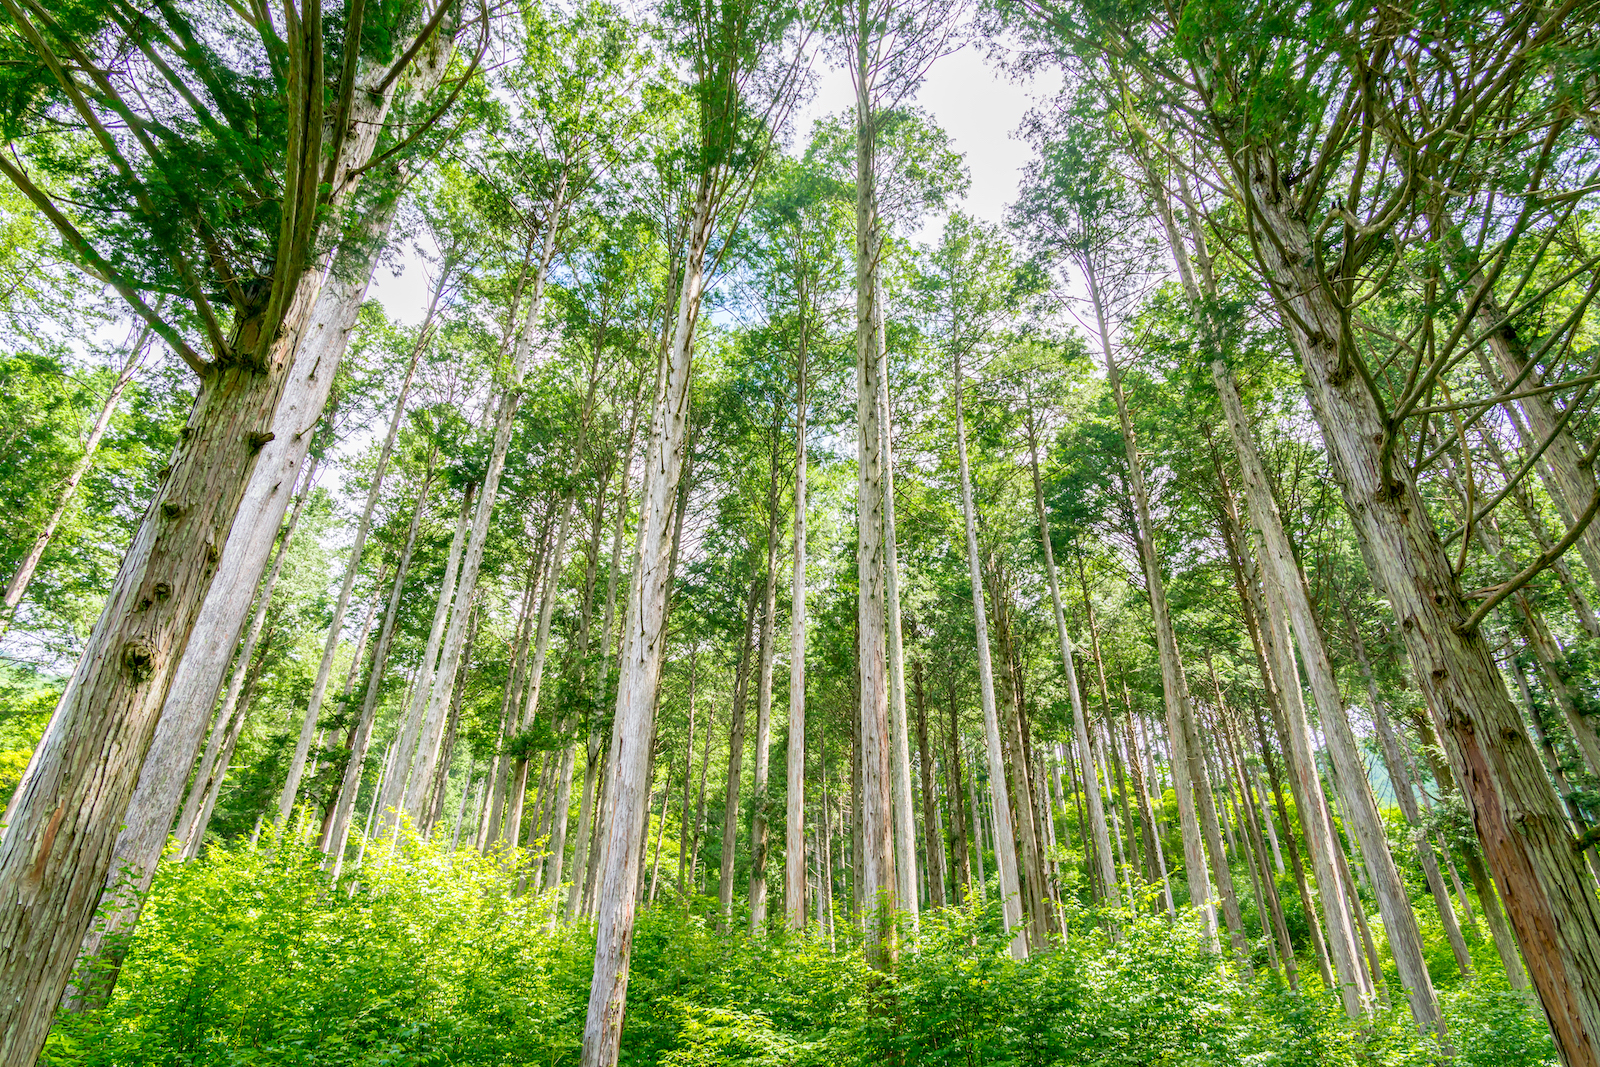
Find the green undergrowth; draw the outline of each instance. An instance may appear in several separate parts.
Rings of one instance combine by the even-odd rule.
[[[416,844],[336,886],[321,872],[316,851],[286,844],[256,851],[219,848],[195,863],[163,865],[107,1009],[59,1016],[43,1062],[50,1065],[286,1065],[577,1064],[592,965],[593,938],[589,928],[556,921],[550,896],[516,895],[516,876],[489,859]],[[1246,1065],[1419,1065],[1437,1062],[1437,1051],[1417,1038],[1401,1008],[1352,1027],[1328,996],[1292,993],[1266,972],[1250,980],[1223,973],[1191,924],[1126,918],[1112,939],[1101,915],[1069,915],[1070,932],[1054,950],[1014,962],[994,908],[955,909],[924,916],[916,950],[904,949],[892,975],[869,970],[858,948],[806,938],[753,938],[722,933],[676,904],[643,911],[636,931],[622,1062],[643,1067],[1058,1064],[1084,1067]],[[1529,1002],[1486,979],[1442,993],[1460,1063],[1475,1067],[1529,1067],[1555,1062],[1547,1034]]]

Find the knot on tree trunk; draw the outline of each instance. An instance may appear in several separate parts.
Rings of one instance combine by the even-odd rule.
[[[156,651],[141,640],[134,640],[125,645],[121,655],[121,665],[133,684],[140,684],[149,678],[154,671],[156,662]]]

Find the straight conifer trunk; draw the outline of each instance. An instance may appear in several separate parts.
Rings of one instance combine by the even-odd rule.
[[[332,877],[337,879],[342,872],[349,831],[359,790],[382,682],[396,630],[400,605],[421,523],[427,511],[427,502],[433,483],[439,448],[435,447],[430,452],[428,464],[415,504],[371,662],[349,754],[332,820],[320,847],[333,858]]]
[[[1341,602],[1351,646],[1366,685],[1384,764],[1403,815],[1412,830],[1413,845],[1459,969],[1465,978],[1473,973],[1472,958],[1458,922],[1432,847],[1423,828],[1411,775],[1385,705],[1379,694],[1363,642],[1346,605]]]
[[[920,763],[926,878],[930,908],[946,907],[946,866],[944,854],[944,832],[938,812],[934,780],[934,763],[929,743],[927,716],[924,695],[922,660],[913,661],[913,691],[915,699],[917,736]]]
[[[342,584],[334,606],[323,650],[299,736],[279,802],[275,825],[285,829],[294,806],[312,742],[315,737],[334,659],[340,643],[344,620],[361,566],[361,558],[392,453],[405,412],[405,407],[418,364],[425,349],[429,328],[444,282],[442,273],[430,308],[412,352],[370,483],[368,495],[355,531]]]
[[[1080,761],[1085,767],[1091,766],[1089,729],[1075,667],[1072,643],[1067,630],[1038,463],[1038,446],[1031,406],[1027,415],[1030,469],[1036,512],[1060,653],[1072,708],[1074,734]],[[1115,895],[1116,878],[1111,859],[1111,848],[1104,807],[1100,791],[1092,787],[1086,790],[1088,811],[1097,859],[1095,874],[1103,896],[1109,900]]]
[[[915,822],[910,765],[908,724],[906,708],[894,487],[894,455],[892,445],[892,406],[889,396],[884,296],[880,270],[875,270],[873,282],[877,289],[873,308],[878,320],[874,331],[879,350],[878,388],[881,413],[885,570],[886,646],[890,701],[890,755],[897,908],[909,917],[914,931],[920,926]]]
[[[1422,951],[1421,937],[1411,905],[1388,847],[1387,840],[1316,617],[1312,610],[1303,574],[1289,542],[1235,382],[1225,362],[1213,361],[1211,371],[1243,477],[1252,524],[1261,540],[1262,579],[1287,610],[1308,673],[1344,796],[1344,810],[1361,848],[1380,908],[1390,948],[1417,1025],[1445,1039],[1444,1023]]]
[[[788,738],[786,752],[785,871],[785,920],[791,932],[802,930],[806,924],[806,877],[804,824],[806,708],[806,605],[807,411],[807,333],[803,318],[796,369],[796,395],[793,554],[791,593]],[[819,862],[819,879],[825,875]]]
[[[271,567],[262,583],[248,630],[236,656],[235,666],[193,784],[180,814],[175,835],[186,857],[193,842],[203,835],[205,828],[200,819],[205,800],[214,781],[226,772],[227,758],[222,754],[235,718],[243,719],[246,708],[242,695],[256,659],[255,652],[265,626],[272,595],[315,479],[318,460],[313,456],[308,464],[287,522],[284,526]],[[96,929],[85,944],[84,955],[98,954],[100,934]]]
[[[641,827],[667,619],[667,573],[671,542],[672,510],[687,436],[693,343],[704,282],[705,257],[717,210],[709,177],[699,187],[690,227],[672,345],[661,378],[647,454],[635,566],[623,636],[623,651],[610,755],[613,815],[608,828],[598,894],[597,946],[581,1061],[584,1067],[609,1067],[616,1063],[620,1045],[635,910]]]
[[[779,503],[778,436],[774,425],[769,475],[766,576],[763,597],[757,694],[757,722],[752,790],[753,798],[750,833],[751,874],[747,899],[750,911],[751,934],[763,932],[766,924],[766,867],[769,831],[768,825],[771,725],[776,628],[776,594],[778,581]]]
[[[867,921],[869,963],[882,970],[891,966],[895,955],[894,930],[889,918],[897,906],[892,803],[892,778],[885,575],[884,413],[881,397],[883,372],[879,274],[882,245],[876,193],[876,113],[871,102],[867,31],[862,25],[856,41],[856,234],[855,238],[857,458],[857,694],[859,711],[856,750],[861,773],[861,803],[856,817],[863,847],[855,872],[856,895]]]
[[[406,780],[422,727],[428,696],[433,686],[434,668],[455,594],[457,576],[467,535],[477,485],[469,482],[464,489],[460,511],[448,553],[428,637],[408,704],[408,711],[394,742],[392,771],[387,774],[376,800],[380,834],[397,823],[406,787]]]
[[[725,795],[724,819],[719,872],[719,911],[723,932],[731,929],[733,898],[733,876],[738,830],[739,792],[742,782],[742,762],[745,743],[745,727],[749,672],[758,598],[762,580],[757,578],[752,581],[747,597],[742,641],[735,679],[730,722],[728,765]]]
[[[1020,960],[1028,955],[1027,933],[1022,920],[1022,901],[1010,804],[995,695],[983,585],[981,574],[962,406],[962,373],[959,353],[954,358],[954,388],[955,422],[967,556],[974,615],[975,636],[990,785],[995,822],[996,860],[999,867],[1003,917],[1007,931],[1013,935],[1009,948],[1013,957]],[[981,883],[982,832],[975,835],[979,852],[979,877]],[[952,724],[954,728],[954,707],[952,703]],[[975,814],[974,823],[981,825]]]
[[[1122,387],[1120,372],[1114,357],[1098,285],[1092,267],[1086,261],[1086,277],[1099,328],[1103,359],[1117,408],[1129,472],[1129,487],[1134,505],[1137,539],[1151,607],[1160,664],[1170,746],[1174,790],[1179,810],[1180,829],[1184,848],[1184,867],[1192,904],[1200,911],[1207,938],[1215,946],[1217,942],[1217,927],[1196,803],[1197,790],[1204,785],[1192,781],[1186,686],[1166,600],[1164,584],[1156,557],[1142,463]]]

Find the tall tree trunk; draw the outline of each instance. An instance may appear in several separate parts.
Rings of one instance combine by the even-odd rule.
[[[107,870],[108,888],[123,881],[123,871],[136,871],[136,891],[105,922],[94,924],[86,936],[86,950],[100,955],[110,943],[126,944],[172,824],[225,676],[250,612],[250,600],[258,585],[292,497],[304,465],[308,487],[317,462],[305,463],[319,431],[312,430],[328,400],[336,367],[370,278],[371,260],[344,251],[352,275],[333,277],[318,295],[307,334],[296,351],[268,433],[251,437],[251,444],[266,436],[239,502],[214,579],[205,590],[200,609],[171,676],[154,734],[144,755],[136,788],[128,801]],[[367,236],[381,239],[394,215],[380,208],[367,223]],[[74,1005],[93,1006],[92,1001],[74,997]]]
[[[528,663],[528,648],[532,635],[543,563],[543,545],[542,540],[532,557],[518,613],[519,620],[510,659],[510,678],[503,694],[495,756],[489,767],[488,803],[477,846],[485,855],[501,840],[504,832],[503,821],[506,787],[512,762],[511,742],[516,732],[517,719]]]
[[[874,79],[870,56],[872,29],[857,16],[853,76],[856,92],[856,229],[855,242],[857,457],[857,690],[859,721],[856,731],[856,756],[861,769],[861,802],[855,813],[863,848],[855,870],[858,902],[873,912],[867,923],[869,962],[882,970],[892,965],[896,950],[891,913],[899,906],[894,858],[892,748],[885,579],[885,434],[882,287],[878,281],[884,241],[877,197],[877,111],[872,98]]]
[[[1219,701],[1218,714],[1221,738],[1233,779],[1240,791],[1240,804],[1254,853],[1259,860],[1262,890],[1270,915],[1272,933],[1269,937],[1275,936],[1289,985],[1293,989],[1299,989],[1297,962],[1274,878],[1266,863],[1266,849],[1244,757],[1244,751],[1234,729],[1234,713]]]
[[[1003,669],[1001,675],[1005,713],[1003,742],[1011,757],[1011,776],[1009,784],[1013,822],[1021,847],[1022,903],[1029,916],[1031,946],[1043,947],[1047,943],[1049,920],[1047,894],[1028,755],[1029,750],[1022,710],[1022,686],[1016,672],[1016,653],[1011,636],[1009,596],[1002,583],[998,565],[992,562],[991,568],[995,573],[992,608],[995,634]]]
[[[1086,767],[1091,763],[1089,729],[1075,667],[1072,643],[1067,630],[1038,463],[1038,447],[1032,409],[1030,405],[1026,424],[1029,446],[1029,457],[1035,506],[1063,669],[1072,707],[1073,729],[1080,760]],[[1104,896],[1109,899],[1114,895],[1115,875],[1111,862],[1111,850],[1103,803],[1098,789],[1090,788],[1087,792],[1088,813],[1098,860],[1095,875]]]
[[[1022,959],[1028,954],[1027,934],[1022,922],[1022,900],[1004,761],[989,644],[987,614],[982,580],[962,405],[962,377],[960,353],[954,359],[955,429],[970,584],[973,603],[976,647],[991,796],[996,824],[996,860],[999,867],[1003,917],[1007,931],[1013,935],[1009,948],[1014,958]],[[982,835],[978,836],[978,845],[981,865]]]
[[[807,333],[803,318],[796,369],[796,394],[793,557],[791,592],[788,738],[786,756],[785,869],[785,916],[790,931],[801,931],[806,925],[806,886],[804,816],[805,786],[806,684],[805,662],[807,641],[806,580],[807,436]]]
[[[1471,955],[1457,920],[1433,850],[1422,824],[1411,776],[1385,704],[1379,694],[1364,645],[1347,605],[1341,601],[1341,607],[1354,654],[1368,691],[1370,705],[1386,770],[1402,813],[1411,829],[1414,849],[1462,976],[1473,974]]]
[[[243,718],[242,692],[255,660],[255,650],[263,632],[273,592],[315,479],[319,459],[314,456],[308,464],[271,566],[261,586],[250,624],[235,660],[235,667],[200,764],[177,824],[176,837],[185,854],[197,836],[196,829],[205,799],[219,773],[219,760],[226,767],[221,755],[226,738],[230,736],[235,717]],[[101,954],[102,927],[98,924],[86,941],[83,955],[88,956]],[[103,930],[108,933],[116,924],[106,923]]]
[[[439,755],[418,826],[419,833],[425,837],[432,833],[442,816],[445,794],[470,665],[481,615],[481,601],[475,600],[469,607],[469,620],[462,657],[453,682],[449,716]],[[566,763],[567,776],[566,783],[570,785],[571,753],[569,748]],[[564,791],[557,803],[565,802]]]
[[[150,868],[175,815],[226,668],[236,645],[304,454],[289,444],[262,454],[275,437],[307,436],[315,418],[302,408],[299,421],[277,433],[285,407],[316,399],[310,410],[320,412],[327,393],[311,398],[300,387],[302,371],[327,381],[348,337],[332,314],[342,306],[343,286],[324,286],[322,270],[300,270],[270,341],[257,336],[264,324],[255,317],[236,323],[233,350],[263,353],[263,361],[223,358],[206,373],[182,440],[122,565],[72,678],[7,810],[0,862],[0,1062],[32,1062],[42,1046],[108,875],[120,828],[134,829],[129,807],[161,719],[177,739],[166,758],[151,766],[153,804],[137,810],[140,825],[158,825],[153,854],[138,865]],[[454,33],[440,31],[413,55],[410,75],[362,98],[350,118],[356,133],[344,139],[334,165],[339,209],[360,185],[354,172],[370,159],[395,91],[426,95],[444,74]],[[225,539],[241,514],[252,521],[252,535],[265,541],[220,589],[232,596],[198,632],[222,639],[212,684],[185,715],[162,715],[180,658],[204,615]],[[250,491],[256,470],[275,475],[286,452],[295,458],[287,478],[275,477],[265,495],[275,499],[259,510]],[[371,250],[355,241],[352,254],[351,288],[361,288],[372,264]],[[328,362],[307,364],[302,358],[319,349]],[[382,210],[372,212],[368,224],[382,227]]]
[[[409,772],[418,743],[429,694],[432,690],[436,661],[456,592],[456,580],[466,541],[477,487],[475,483],[468,483],[463,491],[461,507],[451,542],[429,633],[407,709],[394,743],[394,771],[387,774],[377,801],[380,832],[385,832],[398,820]]]
[[[948,807],[951,823],[951,841],[953,860],[952,876],[955,882],[951,894],[951,903],[958,904],[972,897],[973,872],[970,851],[971,836],[968,829],[967,814],[968,805],[964,783],[964,760],[962,754],[954,673],[950,672],[947,676],[949,727],[945,752],[946,784],[949,798]]]
[[[750,661],[753,647],[755,618],[763,579],[753,578],[747,598],[742,640],[736,672],[731,711],[728,761],[719,875],[719,909],[721,927],[725,932],[730,929],[733,903],[733,875],[738,833],[739,793],[742,782],[742,763],[745,744],[745,725]]]
[[[237,743],[247,722],[252,697],[264,666],[276,627],[268,627],[259,644],[259,652],[240,690],[238,701],[239,712],[233,717],[199,801],[193,824],[187,839],[179,839],[183,846],[181,857],[186,862],[197,857],[204,843],[205,836],[217,802],[220,797]]]
[[[1129,486],[1134,505],[1137,539],[1153,616],[1172,755],[1172,770],[1184,851],[1184,866],[1192,903],[1200,912],[1208,941],[1216,944],[1217,929],[1196,802],[1202,783],[1192,782],[1186,687],[1155,550],[1143,469],[1117,366],[1096,279],[1091,272],[1086,274],[1099,325],[1103,359],[1116,403],[1129,471]]]
[[[776,629],[776,594],[778,582],[779,534],[780,529],[778,425],[776,418],[771,441],[771,458],[769,474],[766,575],[763,593],[759,664],[757,678],[757,724],[755,742],[750,839],[751,870],[748,897],[752,935],[764,931],[766,923],[766,865],[769,833],[768,818],[770,765],[771,720]]]
[[[906,708],[894,486],[894,457],[892,445],[892,406],[888,386],[886,331],[884,325],[885,306],[881,272],[875,271],[873,280],[878,290],[873,307],[878,320],[875,331],[879,354],[878,393],[881,415],[883,487],[882,491],[886,633],[886,654],[889,684],[891,796],[895,860],[896,901],[898,909],[910,918],[913,932],[920,926],[915,822],[910,765],[908,724]]]
[[[691,802],[693,783],[693,750],[696,721],[697,644],[691,644],[690,651],[687,696],[688,713],[685,740],[685,753],[683,791],[680,812],[680,822],[678,864],[676,883],[685,902],[689,899],[686,878],[691,829]]]
[[[1287,610],[1327,735],[1329,752],[1344,792],[1344,808],[1362,851],[1384,923],[1389,944],[1417,1026],[1446,1039],[1444,1022],[1426,965],[1416,919],[1393,859],[1317,620],[1313,613],[1303,573],[1290,545],[1235,384],[1225,362],[1213,361],[1211,370],[1243,476],[1252,524],[1261,541],[1262,580]]]
[[[913,661],[913,690],[915,699],[917,736],[920,763],[926,874],[930,908],[944,908],[947,902],[945,887],[944,831],[937,813],[937,801],[934,783],[934,763],[928,740],[928,725],[924,697],[922,660]]]
[[[542,692],[542,678],[548,655],[555,602],[558,596],[559,580],[564,561],[566,543],[573,507],[573,496],[569,490],[562,507],[553,549],[546,559],[537,629],[523,697],[523,708],[517,723],[518,732],[527,732],[534,725]],[[514,766],[511,779],[505,835],[512,848],[518,848],[526,789],[528,765],[527,759],[518,759]],[[424,751],[419,748],[419,760]]]
[[[494,510],[526,378],[532,362],[541,320],[548,273],[558,251],[567,213],[567,172],[563,173],[545,215],[538,261],[527,289],[525,314],[512,352],[509,378],[494,407],[492,424],[493,432],[488,464],[484,470],[470,532],[461,556],[459,579],[453,591],[447,591],[457,608],[450,613],[449,629],[442,643],[439,664],[427,692],[426,713],[422,720],[412,765],[398,764],[395,776],[404,785],[393,797],[414,820],[419,816],[423,797],[436,760],[441,726],[464,643],[468,612],[460,609],[473,601]],[[537,680],[529,688],[537,693]]]
[[[697,886],[696,873],[699,866],[699,857],[705,822],[705,800],[715,705],[708,709],[707,721],[702,744],[702,756],[693,824],[693,832],[689,852],[688,886]],[[685,906],[688,911],[693,894],[686,893]]]
[[[597,945],[582,1055],[583,1067],[610,1067],[616,1063],[620,1042],[636,901],[639,837],[665,636],[672,509],[687,435],[692,347],[704,281],[704,261],[716,213],[710,178],[703,178],[697,195],[689,235],[673,339],[656,398],[636,543],[636,564],[630,592],[610,756],[614,814],[607,832],[606,856],[599,889]]]

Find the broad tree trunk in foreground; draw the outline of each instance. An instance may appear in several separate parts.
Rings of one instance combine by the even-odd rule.
[[[1342,311],[1306,266],[1310,242],[1305,223],[1291,215],[1292,198],[1273,182],[1265,159],[1254,156],[1236,161],[1238,182],[1246,186],[1252,222],[1271,236],[1258,244],[1289,334],[1306,375],[1311,401],[1369,570],[1400,621],[1404,642],[1491,868],[1503,894],[1512,925],[1564,1062],[1571,1067],[1600,1065],[1600,906],[1593,881],[1574,852],[1564,817],[1479,629],[1463,627],[1471,612],[1410,472],[1384,464],[1385,422],[1363,380],[1346,369],[1359,355],[1345,351]]]
[[[135,553],[145,551],[144,591],[125,620],[124,651],[137,662],[121,671],[126,694],[140,706],[160,708],[141,755],[118,746],[118,758],[131,760],[138,784],[114,814],[98,800],[96,811],[121,826],[105,868],[106,889],[115,890],[125,871],[134,872],[130,892],[115,913],[88,930],[82,945],[91,956],[127,941],[176,815],[227,670],[288,507],[370,275],[371,263],[352,255],[354,277],[334,276],[309,301],[309,321],[279,341],[279,371],[270,377],[281,393],[238,368],[217,372],[206,382],[187,431],[193,431],[212,392],[230,381],[238,420],[207,443],[194,434],[183,445],[118,579],[135,580]],[[238,453],[229,470],[193,473],[182,488],[173,479],[201,445]],[[115,961],[91,998],[74,997],[75,1006],[92,1007],[111,992]],[[21,840],[23,786],[13,797],[8,840]],[[174,599],[193,598],[188,619],[159,618]],[[373,237],[385,234],[393,214],[379,209],[369,224]],[[194,511],[185,501],[214,509],[210,523],[190,524]],[[187,534],[202,539],[183,563],[177,543]],[[156,663],[147,681],[138,665],[148,651]],[[189,585],[168,580],[188,567]],[[42,740],[29,769],[30,776],[46,749]],[[95,666],[87,648],[78,673]]]
[[[1014,958],[1023,959],[1028,953],[1026,931],[1022,919],[1022,903],[1009,798],[996,703],[983,587],[981,575],[962,409],[961,364],[957,355],[954,365],[955,428],[961,484],[961,493],[974,619],[979,677],[990,785],[996,829],[996,860],[1000,870],[1000,889],[1005,927],[1013,935],[1009,949]],[[981,863],[982,833],[975,835]]]
[[[257,603],[244,639],[237,652],[235,665],[198,769],[179,818],[175,835],[184,856],[190,859],[206,829],[201,813],[213,784],[226,773],[228,758],[223,752],[228,737],[236,735],[233,726],[236,717],[242,720],[248,707],[244,694],[247,679],[254,669],[255,655],[271,605],[271,598],[315,479],[318,460],[312,457],[302,478],[301,486],[273,557],[273,563],[257,595]],[[96,954],[101,935],[96,931],[86,940],[84,955]]]
[[[655,405],[636,540],[636,559],[623,635],[623,651],[609,762],[614,810],[604,840],[605,855],[599,883],[597,944],[581,1061],[584,1067],[608,1067],[616,1063],[621,1038],[636,901],[641,829],[667,618],[667,574],[671,544],[672,513],[687,432],[692,348],[704,281],[704,262],[716,210],[709,182],[703,181],[695,202],[679,297],[677,322]]]

